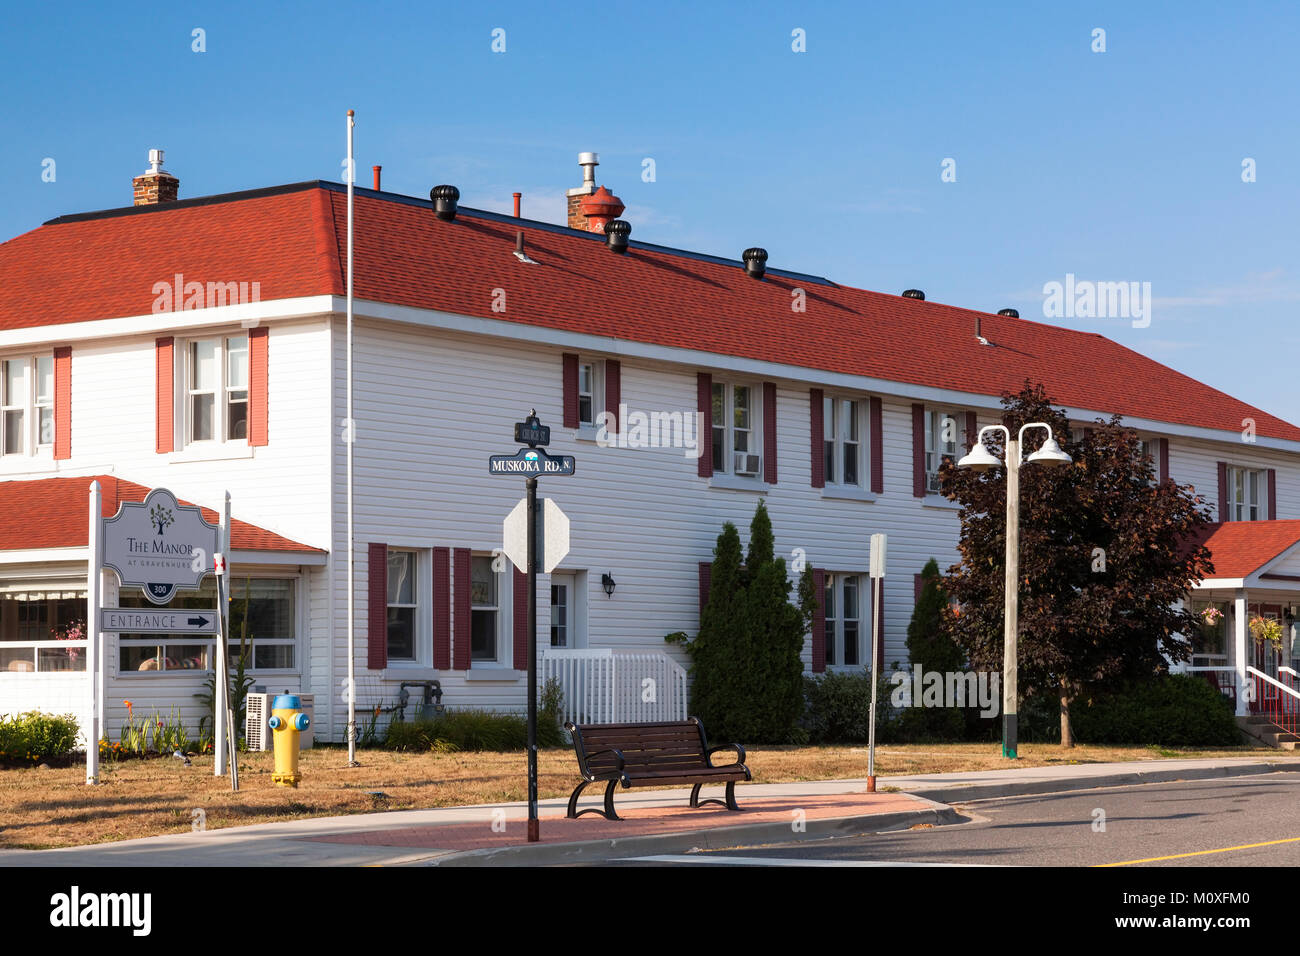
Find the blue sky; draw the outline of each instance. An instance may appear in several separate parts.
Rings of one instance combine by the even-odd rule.
[[[11,6],[0,42],[7,147],[0,152],[0,238],[11,238],[56,215],[130,204],[130,178],[144,171],[148,147],[164,147],[184,198],[316,178],[341,179],[346,109],[355,108],[359,182],[382,163],[385,189],[424,197],[440,181],[457,184],[467,205],[508,211],[511,191],[522,190],[526,217],[559,220],[564,189],[579,184],[578,151],[600,152],[599,179],[626,202],[633,238],[734,257],[751,244],[769,249],[769,264],[886,292],[919,287],[933,300],[990,311],[1009,306],[1042,321],[1045,283],[1066,279],[1151,282],[1151,324],[1137,329],[1128,318],[1060,319],[1055,323],[1096,331],[1298,424],[1300,399],[1284,356],[1300,345],[1295,319],[1300,301],[1300,139],[1295,108],[1300,8],[1284,4],[925,4],[793,3],[319,4],[68,4]],[[491,51],[493,29],[505,29],[505,53]],[[794,29],[806,31],[806,52],[791,51]],[[941,182],[942,162],[955,161],[956,182]],[[1245,158],[1255,160],[1256,182],[1241,181]],[[205,30],[206,52],[192,51],[194,28]],[[56,181],[41,181],[45,158],[55,159]],[[655,159],[655,182],[641,181],[646,157]],[[1096,28],[1105,29],[1106,52],[1093,52]]]

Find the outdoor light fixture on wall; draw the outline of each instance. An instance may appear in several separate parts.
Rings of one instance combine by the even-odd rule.
[[[611,597],[616,587],[616,582],[610,573],[606,573],[602,575],[602,586],[608,597]]]

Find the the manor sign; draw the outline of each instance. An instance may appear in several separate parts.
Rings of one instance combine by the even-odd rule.
[[[156,604],[167,604],[178,590],[198,590],[204,575],[212,573],[212,557],[218,550],[218,528],[204,519],[199,508],[179,505],[171,492],[165,489],[153,489],[142,503],[122,502],[117,515],[103,521],[103,566],[115,570],[123,587],[140,586],[150,601]]]

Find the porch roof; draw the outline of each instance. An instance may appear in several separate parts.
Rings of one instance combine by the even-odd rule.
[[[88,496],[91,483],[97,480],[101,486],[103,517],[110,517],[117,513],[121,502],[143,502],[150,488],[109,474],[71,478],[53,478],[25,481],[0,481],[0,552],[63,548],[86,548],[88,544]],[[231,547],[233,551],[284,553],[314,564],[325,552],[232,517],[231,530]],[[205,520],[217,525],[219,519],[216,511],[199,506]],[[178,499],[179,503],[189,506],[193,503]]]
[[[1270,520],[1266,521],[1235,521],[1215,523],[1208,526],[1195,543],[1203,543],[1210,551],[1215,573],[1197,586],[1201,589],[1226,586],[1245,587],[1250,586],[1300,590],[1300,574],[1270,573],[1285,559],[1300,550],[1300,520]]]

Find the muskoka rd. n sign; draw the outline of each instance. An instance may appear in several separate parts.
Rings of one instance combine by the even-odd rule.
[[[197,590],[204,576],[212,572],[212,557],[218,550],[218,528],[204,519],[199,508],[179,505],[173,494],[165,489],[152,489],[142,503],[122,502],[117,514],[103,521],[103,566],[115,570],[123,587],[141,587],[149,600],[157,605],[167,604],[178,590]]]

